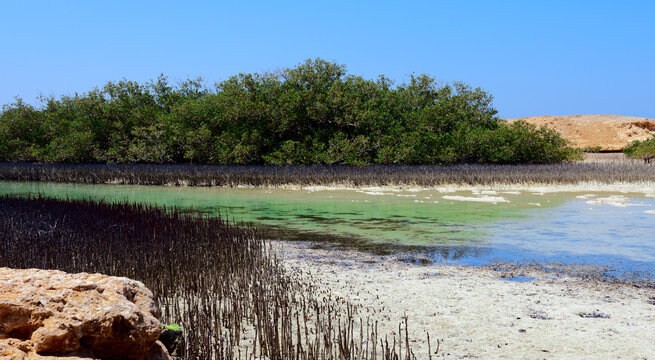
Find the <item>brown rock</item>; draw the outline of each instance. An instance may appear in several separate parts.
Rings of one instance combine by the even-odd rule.
[[[538,116],[507,120],[511,121],[522,120],[537,126],[546,126],[559,132],[573,147],[582,148],[600,147],[602,151],[621,151],[631,142],[635,140],[646,140],[655,134],[655,119],[609,115],[573,115],[571,116]]]
[[[156,344],[161,328],[152,294],[142,283],[130,279],[96,274],[68,274],[63,272],[31,269],[19,270],[0,268],[0,359],[44,359],[62,355],[71,358],[78,356],[106,359],[169,359],[169,355]]]

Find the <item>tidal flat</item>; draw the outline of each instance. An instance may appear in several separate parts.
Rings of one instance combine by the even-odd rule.
[[[600,358],[629,359],[650,359],[655,353],[655,288],[622,282],[610,282],[598,277],[595,268],[571,268],[545,271],[537,266],[484,266],[438,265],[418,266],[412,265],[393,255],[379,256],[359,252],[318,249],[311,244],[279,242],[286,267],[300,271],[347,301],[364,306],[363,313],[385,319],[379,324],[381,336],[399,334],[398,322],[406,315],[412,352],[420,359],[429,359],[426,334],[431,334],[431,358],[534,359],[596,359]]]

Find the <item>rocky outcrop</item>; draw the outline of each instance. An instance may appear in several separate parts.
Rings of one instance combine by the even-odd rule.
[[[59,271],[50,271],[33,269],[21,270],[0,268],[0,359],[51,359],[58,356],[108,359],[170,359],[165,349],[157,340],[161,330],[157,309],[152,294],[142,283],[126,278],[114,277],[98,274],[70,274]]]
[[[596,147],[603,151],[621,151],[631,142],[637,140],[646,140],[655,134],[655,119],[609,115],[574,115],[572,116],[538,116],[507,120],[511,121],[522,120],[537,126],[546,126],[557,131],[574,147],[583,149]]]

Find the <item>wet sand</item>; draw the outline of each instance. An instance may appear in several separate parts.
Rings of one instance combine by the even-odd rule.
[[[417,266],[404,263],[393,256],[377,256],[355,251],[315,249],[304,243],[276,242],[285,265],[294,272],[302,272],[334,293],[361,307],[360,314],[380,320],[380,334],[394,337],[404,314],[408,316],[410,343],[418,359],[428,359],[427,331],[430,335],[432,358],[531,359],[655,359],[655,287],[634,284],[605,282],[591,277],[584,270],[578,273],[543,271],[533,267],[508,267],[500,270],[496,268],[446,265]],[[525,282],[507,280],[516,276]],[[437,339],[440,348],[435,355]]]

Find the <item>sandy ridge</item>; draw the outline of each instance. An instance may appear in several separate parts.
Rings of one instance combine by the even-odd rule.
[[[506,120],[511,121],[522,120],[538,126],[546,126],[557,131],[575,148],[598,147],[605,151],[620,151],[633,140],[646,140],[655,134],[655,119],[614,115],[573,115],[569,116],[537,116]]]

